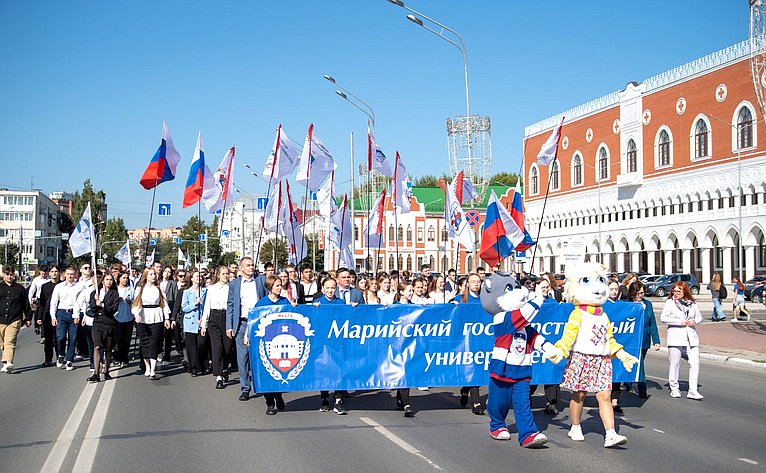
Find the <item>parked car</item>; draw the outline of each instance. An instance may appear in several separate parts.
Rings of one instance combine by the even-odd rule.
[[[766,285],[766,276],[755,276],[754,278],[749,280],[745,281],[745,285],[744,294],[746,299],[751,299],[751,293],[756,287]]]
[[[644,276],[639,276],[639,281],[640,281],[645,284],[645,285],[656,281],[663,276],[661,275],[642,275]]]
[[[750,300],[754,303],[763,303],[764,301],[764,296],[763,294],[766,287],[766,285],[760,285],[755,287],[752,291],[750,295]]]
[[[563,291],[566,280],[565,274],[557,273],[553,275],[557,286],[558,286],[558,289]]]
[[[699,294],[700,288],[699,282],[695,276],[691,274],[681,273],[673,273],[675,274],[663,275],[655,281],[647,284],[645,290],[647,296],[665,297],[669,294],[671,286],[675,283],[679,281],[685,282],[689,287],[692,294],[695,295]]]

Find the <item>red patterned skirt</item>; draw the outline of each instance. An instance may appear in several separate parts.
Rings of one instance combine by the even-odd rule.
[[[610,356],[606,355],[589,355],[576,352],[572,352],[565,369],[561,386],[574,392],[578,391],[595,393],[602,391],[611,391],[612,385],[612,364]]]

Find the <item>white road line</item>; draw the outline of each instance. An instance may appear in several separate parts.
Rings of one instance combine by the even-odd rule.
[[[746,458],[738,458],[739,460],[753,465],[757,465],[758,463],[759,462]]]
[[[665,432],[661,430],[657,429],[651,429],[654,431],[659,433],[663,433],[664,434]]]
[[[435,469],[441,470],[441,467],[423,455],[420,451],[410,444],[373,420],[372,418],[360,417],[360,420],[373,427],[376,431],[380,433],[395,444],[407,452],[416,456],[424,460]]]
[[[112,380],[104,384],[104,388],[100,395],[99,399],[92,416],[89,427],[82,443],[73,469],[73,473],[89,473],[92,469],[100,438],[105,422],[107,413],[114,389],[115,382]]]
[[[59,472],[67,454],[70,448],[75,435],[82,421],[87,408],[95,392],[96,385],[92,383],[88,383],[83,390],[60,434],[52,448],[45,463],[41,469],[41,473],[55,473]]]

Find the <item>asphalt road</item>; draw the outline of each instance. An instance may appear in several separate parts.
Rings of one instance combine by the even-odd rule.
[[[587,399],[583,423],[585,442],[575,443],[568,438],[568,408],[554,418],[542,412],[543,397],[535,396],[535,420],[551,442],[543,449],[527,450],[518,446],[514,435],[510,442],[494,441],[487,435],[488,420],[458,407],[457,389],[434,389],[428,392],[412,391],[416,417],[407,419],[394,409],[394,400],[390,392],[355,393],[345,402],[351,413],[346,416],[318,412],[319,393],[286,394],[287,409],[275,416],[266,416],[262,397],[240,403],[238,385],[215,391],[213,377],[190,378],[175,364],[163,372],[160,380],[152,383],[131,367],[116,372],[114,381],[88,385],[84,380],[89,374],[85,361],[74,372],[38,367],[43,350],[32,330],[22,331],[14,375],[0,375],[0,472],[85,472],[196,471],[385,472],[479,471],[692,472],[766,471],[766,415],[762,403],[766,389],[766,371],[702,362],[700,391],[705,395],[704,402],[670,398],[666,387],[667,363],[663,354],[650,354],[647,365],[651,396],[646,402],[629,393],[620,398],[626,412],[618,420],[618,430],[630,440],[624,448],[603,449],[603,431],[592,396]],[[681,380],[687,379],[688,371],[682,367]]]

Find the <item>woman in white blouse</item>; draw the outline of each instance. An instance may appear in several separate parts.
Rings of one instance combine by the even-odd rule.
[[[661,322],[668,325],[667,334],[667,340],[669,360],[669,376],[670,396],[674,398],[681,398],[678,379],[681,356],[686,355],[690,366],[689,375],[689,387],[687,398],[701,401],[704,397],[698,392],[699,362],[699,339],[696,329],[696,325],[702,322],[703,318],[687,285],[683,282],[676,282],[671,288],[670,295],[663,308],[660,318]]]
[[[209,334],[212,353],[213,374],[216,378],[216,389],[223,389],[229,378],[228,373],[229,361],[232,355],[233,345],[233,340],[226,336],[226,310],[228,298],[230,272],[228,266],[221,266],[217,268],[213,281],[215,283],[208,287],[201,323],[201,335]]]
[[[157,379],[155,371],[157,363],[157,359],[161,346],[163,334],[163,327],[170,329],[170,309],[163,293],[158,286],[158,276],[153,269],[147,268],[143,272],[132,307],[132,312],[136,322],[146,369],[145,373],[152,381]]]

